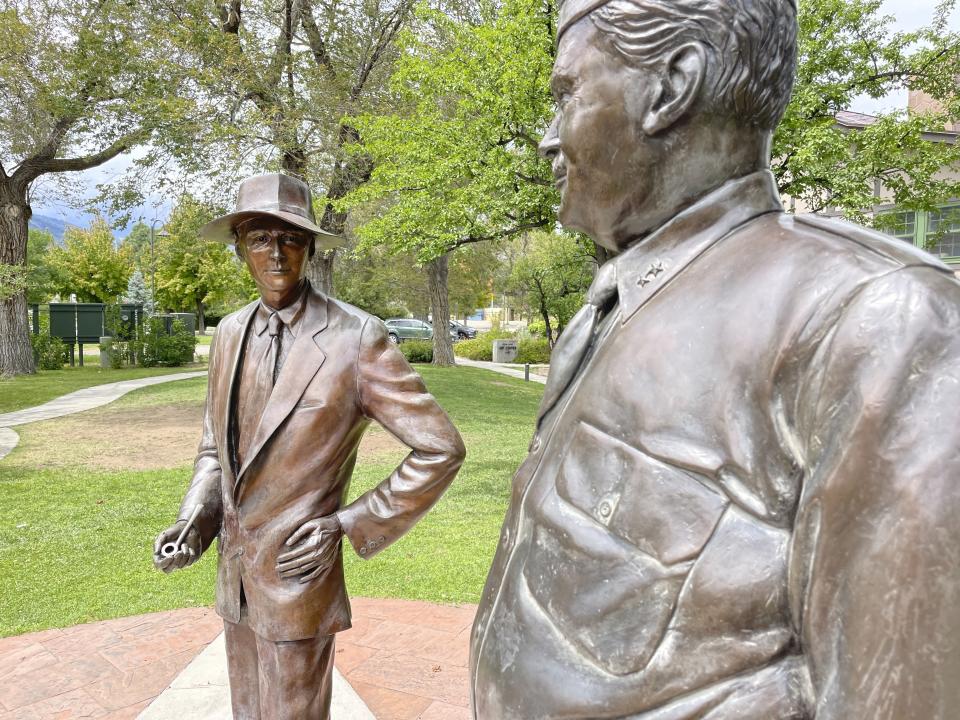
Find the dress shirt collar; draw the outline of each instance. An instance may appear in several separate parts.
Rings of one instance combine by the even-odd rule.
[[[309,282],[305,282],[303,291],[294,302],[282,309],[276,310],[268,306],[261,300],[257,307],[255,315],[253,328],[255,333],[259,336],[267,329],[269,316],[274,312],[278,313],[280,319],[294,337],[296,337],[306,304],[306,296],[310,286]]]
[[[623,323],[695,259],[715,243],[735,229],[762,214],[783,210],[773,175],[769,170],[762,170],[727,182],[675,216],[651,234],[626,250],[613,261],[617,263],[618,290]]]

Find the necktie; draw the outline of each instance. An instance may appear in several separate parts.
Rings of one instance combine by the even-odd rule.
[[[573,380],[587,355],[599,323],[617,295],[616,263],[612,260],[604,264],[598,272],[588,292],[586,304],[576,313],[562,333],[551,355],[551,366],[538,416],[542,417],[557,401]]]
[[[283,331],[283,323],[277,312],[272,312],[268,319],[268,332],[271,338],[270,363],[272,370],[272,374],[273,384],[275,385],[281,368],[282,362],[281,350]]]

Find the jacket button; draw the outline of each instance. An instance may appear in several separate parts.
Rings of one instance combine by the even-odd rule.
[[[244,553],[244,549],[242,546],[238,551],[237,555],[243,555]]]
[[[541,445],[541,440],[539,434],[536,434],[533,439],[530,446],[530,452],[536,452],[540,449]]]
[[[385,541],[385,537],[381,535],[378,539],[377,541],[378,543],[382,543]]]
[[[367,552],[367,548],[364,546],[359,549],[359,554],[361,555],[365,555]]]

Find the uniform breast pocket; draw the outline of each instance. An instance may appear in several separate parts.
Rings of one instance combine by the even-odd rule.
[[[591,660],[613,674],[622,675],[642,670],[660,643],[691,565],[710,537],[726,508],[727,498],[679,468],[667,465],[591,426],[579,424],[558,470],[555,485],[531,513],[534,520],[532,547],[523,569],[531,593],[561,632]]]

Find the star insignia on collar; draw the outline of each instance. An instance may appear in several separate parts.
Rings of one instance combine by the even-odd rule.
[[[658,260],[650,264],[643,276],[640,277],[637,282],[640,287],[644,287],[655,280],[659,275],[665,271],[665,268],[662,261]]]

